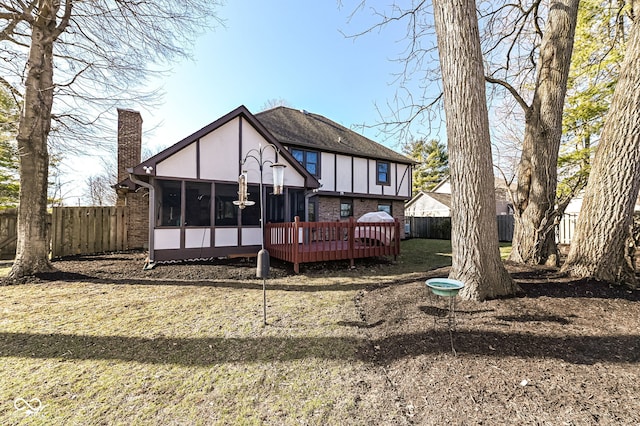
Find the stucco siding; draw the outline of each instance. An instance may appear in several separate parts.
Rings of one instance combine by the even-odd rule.
[[[261,237],[262,233],[260,228],[242,228],[242,245],[244,246],[257,245],[261,245],[262,240]]]
[[[242,158],[245,159],[248,153],[258,158],[259,156],[258,152],[261,147],[265,147],[269,144],[255,128],[245,120],[243,127],[242,150]],[[291,165],[291,164],[280,155],[278,159],[280,163],[286,166],[284,174],[284,185],[287,187],[304,187],[304,178]],[[263,182],[267,185],[272,185],[273,179],[271,164],[276,162],[275,150],[266,147],[263,151]],[[260,180],[259,162],[254,159],[249,157],[242,168],[248,172],[248,182],[254,184],[258,184]]]
[[[239,119],[237,118],[202,137],[200,140],[200,178],[211,180],[223,180],[232,181],[237,180],[240,170],[238,154],[239,132]]]
[[[343,155],[336,155],[337,174],[336,187],[336,192],[352,192],[352,178],[353,174],[352,167],[352,157]]]
[[[154,229],[154,247],[156,250],[173,249],[180,249],[180,229]]]
[[[211,232],[209,228],[199,228],[191,229],[187,228],[185,231],[185,248],[201,248],[210,247],[211,236]]]
[[[322,186],[321,189],[327,191],[336,191],[336,183],[335,174],[336,170],[335,163],[335,154],[323,152],[321,155],[321,162],[320,160],[321,168],[321,176],[319,180]]]
[[[197,178],[196,156],[197,148],[196,142],[194,142],[174,154],[163,161],[158,163],[157,166],[156,176],[161,177],[188,178],[194,179]]]
[[[368,191],[367,181],[368,173],[367,175],[368,160],[363,158],[359,158],[355,157],[354,160],[354,169],[355,173],[353,178],[354,186],[353,192],[358,193],[366,194]]]
[[[408,199],[411,198],[411,174],[408,165],[398,164],[397,167],[397,176],[398,182],[396,183],[396,187],[399,195],[404,196]]]
[[[221,247],[238,246],[238,228],[215,228],[215,247]]]
[[[382,191],[382,186],[377,184],[377,175],[376,164],[377,166],[376,160],[368,160],[369,180],[369,193],[372,194],[381,195],[383,190]]]

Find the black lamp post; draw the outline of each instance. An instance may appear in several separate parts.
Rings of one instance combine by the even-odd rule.
[[[287,166],[278,162],[279,150],[274,144],[268,144],[265,146],[260,145],[258,149],[250,149],[240,163],[243,167],[249,159],[255,160],[258,164],[260,175],[260,183],[259,187],[260,195],[260,217],[261,239],[261,250],[258,252],[256,276],[263,279],[263,325],[267,325],[266,316],[266,280],[270,274],[270,260],[268,251],[264,248],[264,224],[265,220],[264,213],[263,168],[266,164],[270,164],[272,170],[273,180],[273,195],[280,195],[283,193],[284,183],[284,168]],[[247,188],[247,171],[243,170],[238,180],[239,185],[238,196],[239,200],[232,202],[241,209],[255,204],[254,202],[247,199],[248,195]],[[273,150],[275,157],[275,162],[269,159],[265,159],[264,155],[267,149]]]

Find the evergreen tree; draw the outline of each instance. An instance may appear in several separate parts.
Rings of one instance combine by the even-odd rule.
[[[590,161],[601,134],[605,115],[608,110],[624,56],[630,21],[625,11],[629,7],[623,2],[602,2],[598,0],[581,0],[578,14],[572,61],[569,77],[563,117],[563,139],[558,160],[558,205],[561,210],[586,184],[590,170]]]
[[[449,175],[449,166],[448,153],[445,145],[434,138],[428,141],[421,139],[415,139],[403,146],[403,152],[408,156],[418,162],[413,171],[413,196],[421,191],[429,191]]]
[[[4,87],[0,85],[0,208],[16,207],[18,203],[19,193],[19,180],[18,159],[16,147],[16,142],[17,124],[19,117],[18,106],[8,90]]]

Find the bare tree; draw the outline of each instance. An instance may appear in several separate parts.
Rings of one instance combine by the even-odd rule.
[[[112,187],[115,183],[115,179],[107,174],[101,174],[90,176],[86,179],[86,190],[85,195],[91,205],[98,206],[115,206],[117,199],[116,191]]]
[[[19,98],[23,108],[17,138],[20,157],[20,204],[18,218],[18,237],[16,259],[9,276],[14,279],[52,269],[48,256],[46,218],[49,153],[47,142],[88,140],[91,130],[98,128],[102,112],[113,108],[113,103],[151,100],[153,93],[143,93],[135,89],[139,84],[158,72],[175,57],[189,54],[185,47],[189,45],[197,31],[207,26],[217,1],[197,0],[144,2],[129,0],[9,0],[0,3],[0,82]],[[52,123],[60,138],[50,141]]]
[[[513,197],[516,222],[510,260],[531,264],[546,263],[556,265],[558,261],[555,239],[555,223],[560,210],[556,210],[557,164],[562,132],[562,116],[573,45],[578,10],[579,0],[551,0],[548,11],[542,9],[542,2],[535,0],[531,2],[524,1],[501,5],[485,14],[485,29],[488,35],[485,39],[485,50],[492,68],[486,80],[498,85],[511,94],[524,111],[525,119],[524,137],[517,174],[517,190]],[[534,87],[532,94],[527,87]],[[526,100],[530,93],[531,101]]]
[[[494,84],[491,98],[499,101],[506,96],[512,96],[524,113],[524,142],[518,174],[518,189],[513,198],[516,212],[516,227],[512,260],[530,263],[557,262],[554,234],[555,196],[557,181],[556,165],[562,127],[562,112],[579,0],[551,0],[548,4],[538,0],[522,0],[507,3],[481,2],[480,7],[484,60],[487,65],[486,80]],[[429,125],[436,114],[432,108],[440,103],[439,73],[434,56],[435,48],[429,41],[432,30],[428,1],[416,1],[406,5],[395,3],[384,11],[371,6],[372,13],[378,17],[380,22],[355,36],[400,23],[406,24],[406,48],[398,58],[402,66],[397,78],[398,94],[389,108],[394,112],[392,116],[382,116],[385,130],[405,136],[411,123]],[[367,2],[363,0],[359,8],[364,9]]]
[[[261,111],[265,111],[271,109],[282,106],[289,107],[290,107],[290,105],[288,101],[282,98],[271,98],[266,101],[261,107]]]
[[[495,197],[488,115],[484,81],[484,74],[477,19],[474,0],[434,0],[434,11],[444,92],[444,101],[449,147],[450,172],[452,189],[452,247],[453,253],[451,277],[462,281],[466,284],[461,294],[464,299],[480,300],[513,294],[519,289],[502,264],[499,252],[497,229],[495,221]]]
[[[636,18],[631,30],[623,64],[593,163],[575,233],[567,259],[562,270],[575,277],[589,277],[605,281],[625,283],[633,288],[637,286],[633,259],[634,249],[631,237],[632,217],[640,186],[640,20]]]

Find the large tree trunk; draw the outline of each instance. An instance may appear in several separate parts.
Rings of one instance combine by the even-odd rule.
[[[19,126],[17,139],[20,156],[20,189],[17,228],[17,248],[15,261],[9,275],[12,280],[40,272],[49,271],[53,269],[48,259],[49,249],[46,218],[48,177],[48,153],[47,140],[50,128],[53,99],[53,42],[57,36],[56,15],[59,8],[59,1],[40,1],[38,15],[33,20],[31,43],[26,73],[24,102],[22,115]]]
[[[563,266],[563,271],[577,277],[586,277],[613,282],[625,283],[632,287],[637,286],[633,261],[628,249],[631,239],[631,228],[633,224],[633,213],[640,186],[640,20],[636,19],[632,27],[621,72],[592,166],[581,210],[567,260]]]
[[[443,83],[452,191],[452,243],[453,257],[450,277],[461,281],[466,285],[460,294],[465,300],[480,300],[513,294],[519,289],[505,269],[500,258],[495,213],[495,198],[492,160],[484,79],[484,73],[475,5],[474,0],[434,0],[434,13]]]
[[[518,169],[518,187],[515,199],[515,225],[510,260],[522,263],[535,264],[549,264],[557,266],[558,260],[555,236],[557,173],[557,163],[562,131],[562,116],[576,25],[579,0],[556,0],[551,3],[548,19],[541,47],[537,83],[532,104],[526,113],[525,133],[520,163]]]

